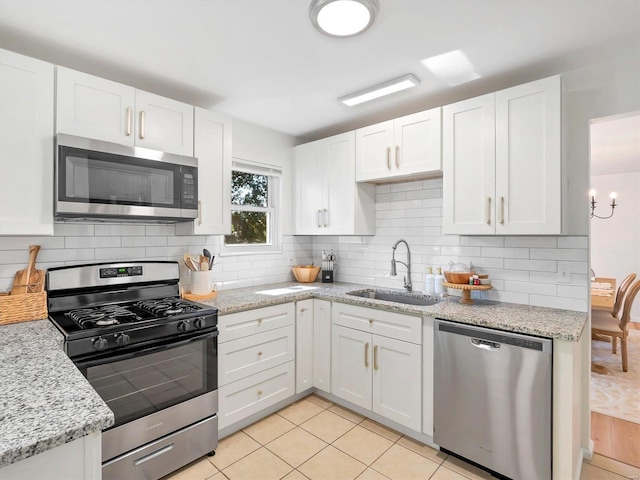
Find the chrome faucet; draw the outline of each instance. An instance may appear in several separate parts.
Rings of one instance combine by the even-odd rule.
[[[411,271],[411,256],[409,247],[408,243],[404,239],[400,239],[393,245],[392,249],[393,251],[391,263],[391,276],[397,276],[396,263],[400,263],[407,268],[407,274],[404,278],[404,287],[408,292],[412,292]],[[407,264],[401,261],[395,260],[395,252],[397,247],[399,243],[404,243],[407,248]]]

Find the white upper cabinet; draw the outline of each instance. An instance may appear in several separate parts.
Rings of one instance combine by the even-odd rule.
[[[64,133],[131,146],[140,147],[189,156],[193,156],[193,106],[136,89],[132,87],[62,67],[57,67],[56,128],[57,132]]]
[[[561,76],[556,76],[457,103],[443,108],[443,230],[445,234],[477,234],[520,235],[561,234]]]
[[[4,50],[0,51],[0,235],[53,235],[54,104],[54,65]]]
[[[355,135],[353,131],[295,147],[294,181],[295,195],[294,215],[295,233],[305,235],[372,235],[375,231],[375,187],[371,185],[357,185],[355,181]]]
[[[229,118],[214,112],[196,107],[195,114],[194,154],[198,159],[198,218],[193,221],[176,224],[176,232],[180,235],[196,234],[200,235],[231,234],[231,209],[232,123]]]
[[[373,181],[381,182],[398,178],[406,178],[439,172],[441,168],[441,108],[436,108],[431,110],[420,112],[356,130],[356,181],[360,182]]]

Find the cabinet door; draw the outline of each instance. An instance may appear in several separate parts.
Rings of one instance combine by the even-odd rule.
[[[441,107],[394,119],[394,132],[393,163],[390,177],[400,177],[441,171]]]
[[[296,303],[296,393],[300,393],[313,387],[314,359],[313,345],[314,323],[314,299],[308,299]]]
[[[136,146],[147,148],[160,151],[188,156],[193,156],[194,112],[194,107],[190,105],[147,92],[136,90],[136,137],[135,142]]]
[[[495,94],[486,95],[443,107],[443,234],[493,234],[495,230],[495,201],[494,197],[495,187]]]
[[[371,410],[372,380],[371,370],[372,366],[372,335],[367,333],[336,325],[332,326],[332,359],[331,382],[332,393],[337,396],[354,404],[367,409]]]
[[[54,122],[54,69],[53,65],[0,49],[0,235],[53,235],[53,206]]]
[[[313,378],[314,382],[313,386],[328,393],[331,393],[331,301],[314,299],[314,309],[313,354]]]
[[[56,125],[57,132],[101,140],[134,147],[135,88],[73,70],[57,66]]]
[[[295,147],[294,178],[295,194],[294,211],[295,233],[305,235],[319,233],[322,227],[323,191],[323,163],[320,158],[320,142],[312,142]]]
[[[516,234],[561,234],[561,76],[548,78],[496,92],[496,233],[505,235]]]
[[[387,178],[392,171],[393,159],[392,147],[394,143],[394,131],[393,120],[369,126],[356,130],[356,182],[368,181]]]
[[[410,343],[374,335],[373,340],[373,411],[400,424],[404,425],[416,431],[421,431],[422,388],[421,347]]]
[[[319,233],[337,235],[342,234],[346,235],[355,233],[355,216],[356,212],[355,199],[355,132],[349,132],[322,140],[321,154],[325,163],[323,176],[324,182],[324,196],[322,218],[323,227]]]
[[[232,124],[229,118],[211,111],[195,107],[194,156],[198,158],[198,179],[199,217],[190,223],[186,222],[176,224],[176,231],[179,235],[192,234],[200,235],[231,234],[231,168],[232,158],[231,141]]]

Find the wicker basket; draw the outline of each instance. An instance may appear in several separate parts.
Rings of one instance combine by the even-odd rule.
[[[31,293],[16,295],[0,294],[0,325],[43,319],[48,317],[47,304],[47,296],[46,292],[41,292],[37,293]]]

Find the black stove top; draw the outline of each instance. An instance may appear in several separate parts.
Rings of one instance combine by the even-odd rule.
[[[70,357],[82,357],[115,350],[132,348],[137,345],[161,342],[174,337],[185,337],[217,330],[217,308],[179,298],[179,279],[177,262],[135,262],[125,264],[96,264],[49,269],[47,273],[47,283],[49,318],[65,337],[65,348]]]

